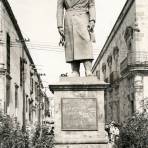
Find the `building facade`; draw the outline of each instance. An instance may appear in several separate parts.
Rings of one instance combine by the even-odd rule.
[[[143,112],[147,110],[148,86],[147,81],[148,83],[148,44],[147,46],[148,40],[148,1],[144,0],[127,0],[127,1],[114,26],[109,36],[92,68],[93,73],[100,79],[110,84],[108,88],[105,92],[105,116],[106,124],[113,120],[117,122],[121,123],[127,118],[133,115],[137,111]]]
[[[44,97],[42,104],[42,124],[47,124],[51,127],[54,126],[54,98],[52,97],[46,97],[48,96]]]
[[[25,43],[25,39],[24,39],[20,29],[15,18],[15,17],[7,0],[0,0],[0,9],[1,13],[0,18],[0,110],[5,113],[12,116],[17,118],[18,121],[23,125],[25,124],[39,122],[41,117],[40,112],[41,108],[40,107],[40,99],[42,100],[44,97],[42,90],[43,87],[40,76],[37,71],[35,67],[34,63]]]

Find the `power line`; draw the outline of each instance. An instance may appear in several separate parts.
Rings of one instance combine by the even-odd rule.
[[[55,46],[45,46],[47,47],[36,45],[30,44],[28,47],[28,49],[41,50],[46,50],[50,51],[48,50],[53,51],[59,50],[57,51],[62,51],[63,53],[64,49],[63,47]],[[15,43],[17,42],[13,43],[15,42],[11,42],[11,47],[21,47],[23,46],[19,43]],[[93,49],[93,51],[98,51],[99,52],[97,49]],[[5,42],[1,42],[3,44],[7,44]],[[56,49],[56,50],[52,50],[55,49]]]
[[[60,52],[64,52],[64,48],[62,47],[56,46],[52,44],[38,44],[37,42],[37,44],[30,42],[32,43],[26,43],[27,46],[29,50],[44,51],[54,52],[56,53]],[[16,40],[11,40],[11,47],[17,47],[22,48],[22,44],[17,42]],[[99,55],[100,51],[101,50],[95,49],[93,49],[94,55]],[[123,54],[127,54],[129,52],[127,51],[122,51],[120,50],[119,52],[122,57]],[[3,39],[2,41],[1,39],[0,44],[4,44],[5,45],[6,43]],[[148,52],[141,52],[141,54],[146,55],[144,54]],[[45,43],[49,43],[51,42],[47,42]],[[105,55],[107,54],[109,53],[105,53]]]
[[[57,46],[50,44],[34,44],[27,42],[26,44],[28,48],[38,48],[47,49],[51,48],[54,49],[58,49],[63,50],[63,47],[60,47],[56,45]],[[21,46],[21,44],[16,42],[17,41],[11,41],[11,46],[14,47]],[[4,41],[2,42],[1,40],[1,43],[6,44],[6,42]],[[92,49],[95,51],[100,51],[97,49]]]

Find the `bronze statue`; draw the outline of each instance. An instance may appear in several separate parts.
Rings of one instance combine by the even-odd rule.
[[[91,76],[92,74],[91,70],[92,66],[93,57],[92,44],[95,40],[93,35],[96,17],[95,10],[95,0],[58,0],[57,5],[57,24],[58,30],[61,36],[61,40],[60,43],[65,46],[65,52],[66,62],[71,64],[72,72],[72,76],[80,76],[79,67],[80,69],[80,63],[84,64],[85,71],[85,75],[87,76]]]

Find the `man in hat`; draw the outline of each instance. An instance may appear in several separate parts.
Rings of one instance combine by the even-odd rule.
[[[57,5],[57,24],[58,30],[61,36],[61,44],[65,46],[65,52],[66,62],[71,64],[72,72],[72,76],[77,77],[75,76],[80,76],[79,67],[80,69],[80,63],[84,64],[85,71],[85,75],[87,76],[91,76],[92,74],[91,70],[92,66],[93,57],[92,46],[92,42],[94,42],[95,41],[93,32],[94,30],[95,22],[96,18],[95,9],[95,0],[58,0]]]

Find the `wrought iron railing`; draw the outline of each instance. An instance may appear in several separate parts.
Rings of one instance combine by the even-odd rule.
[[[148,66],[148,52],[144,51],[135,51],[137,52],[132,52],[128,53],[126,58],[121,62],[120,67],[121,72],[122,72],[128,68],[128,66]]]
[[[133,52],[128,54],[128,63],[133,65],[134,64],[145,64],[143,65],[148,64],[148,52],[143,51],[139,51],[137,52]]]

